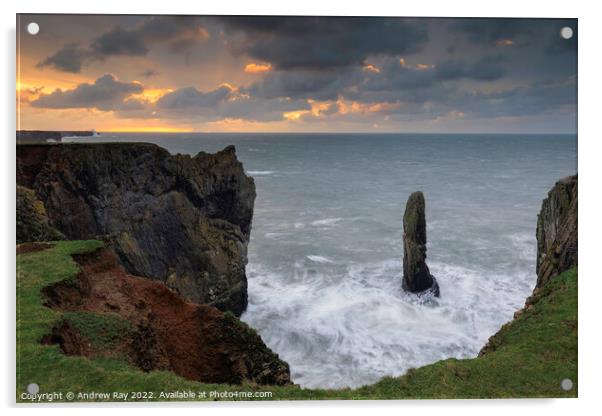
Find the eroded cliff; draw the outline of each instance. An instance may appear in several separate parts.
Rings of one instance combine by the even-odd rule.
[[[125,272],[113,253],[103,248],[92,252],[72,255],[81,270],[75,278],[44,287],[45,306],[63,312],[63,317],[41,341],[46,344],[58,344],[65,354],[98,357],[126,356],[131,363],[145,371],[158,370],[171,371],[185,378],[210,383],[241,384],[244,380],[264,385],[284,385],[291,384],[289,366],[267,347],[256,332],[229,313],[224,313],[213,307],[186,302],[177,294],[159,282],[130,275]]]

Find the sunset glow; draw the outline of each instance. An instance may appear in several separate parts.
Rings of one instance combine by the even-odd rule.
[[[18,128],[29,129],[186,132],[191,131],[371,131],[377,126],[379,131],[497,131],[566,131],[575,128],[576,40],[562,40],[558,34],[560,26],[575,25],[572,21],[539,20],[506,26],[504,19],[386,19],[366,19],[363,25],[340,20],[340,28],[333,32],[331,18],[309,19],[306,27],[284,17],[276,26],[259,18],[250,19],[185,16],[125,16],[91,15],[75,19],[67,15],[35,15],[25,20],[35,19],[45,29],[35,37],[27,34],[23,25],[18,28],[19,50],[17,96],[19,101]],[[463,124],[452,123],[450,115],[462,113]],[[546,72],[546,83],[536,75]]]

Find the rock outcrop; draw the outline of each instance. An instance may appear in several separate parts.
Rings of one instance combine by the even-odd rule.
[[[542,287],[553,277],[578,264],[578,197],[578,177],[574,175],[562,179],[555,184],[542,204],[537,223],[537,259],[536,268],[538,278],[536,288]]]
[[[514,319],[533,309],[533,305],[538,302],[547,289],[546,285],[554,277],[578,265],[578,211],[577,207],[578,181],[578,176],[574,175],[559,180],[548,193],[548,197],[543,200],[541,209],[538,215],[536,235],[538,250],[536,262],[537,282],[532,294],[528,297],[523,308],[515,312]],[[491,337],[478,354],[482,356],[496,349],[497,339],[501,332],[515,321],[511,321],[503,325],[500,331]]]
[[[426,248],[427,238],[426,234],[425,201],[424,196],[422,192],[414,192],[408,199],[403,219],[404,238],[403,276],[402,285],[404,290],[415,293],[423,292],[427,290],[431,290],[435,296],[439,296],[440,292],[436,279],[432,276],[426,263]]]
[[[222,310],[228,310],[239,316],[247,306],[247,284],[245,269],[255,195],[254,179],[246,176],[241,163],[237,160],[234,147],[230,146],[215,154],[200,153],[193,157],[185,155],[171,155],[164,149],[153,144],[136,143],[17,145],[17,183],[34,191],[35,197],[42,201],[50,224],[70,239],[84,239],[101,238],[113,249],[128,272],[136,275],[162,280],[189,301],[213,305]]]
[[[59,240],[64,239],[64,235],[49,225],[49,221],[47,215],[44,205],[36,196],[33,190],[21,186],[17,186],[16,191],[16,238],[17,244],[28,242]]]
[[[176,293],[159,282],[126,274],[112,251],[100,248],[97,252],[73,255],[81,270],[74,280],[64,281],[44,288],[45,306],[64,312],[63,317],[41,341],[47,344],[58,344],[65,354],[72,355],[125,357],[134,365],[144,371],[158,370],[171,371],[185,378],[210,383],[240,384],[244,381],[265,385],[291,385],[289,366],[267,347],[255,331],[229,313],[224,313],[213,307],[186,302]]]

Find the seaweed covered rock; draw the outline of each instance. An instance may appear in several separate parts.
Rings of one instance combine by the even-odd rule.
[[[436,279],[432,276],[426,263],[426,248],[427,238],[426,234],[425,201],[424,196],[422,192],[413,192],[408,199],[403,219],[403,224],[404,234],[403,239],[404,243],[403,274],[402,286],[404,290],[415,293],[423,292],[427,290],[431,290],[435,296],[439,296],[440,292]]]
[[[36,196],[33,190],[21,186],[17,186],[16,191],[16,238],[17,244],[28,242],[60,240],[65,238],[62,233],[50,226],[46,210],[43,203]]]
[[[117,254],[122,264],[132,274],[162,280],[192,302],[209,304],[240,315],[247,306],[247,283],[245,270],[255,195],[254,180],[245,175],[242,164],[237,160],[234,147],[230,146],[215,154],[199,153],[193,157],[186,155],[171,155],[164,149],[153,144],[139,143],[17,145],[17,184],[31,189],[43,204],[50,225],[60,231],[69,239],[103,238]]]
[[[542,204],[537,223],[537,259],[536,268],[538,277],[536,288],[542,287],[553,277],[572,267],[577,266],[578,260],[578,176],[574,175],[559,180],[549,192],[547,197]]]

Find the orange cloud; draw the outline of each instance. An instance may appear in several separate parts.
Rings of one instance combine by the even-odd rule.
[[[421,70],[425,70],[430,69],[434,67],[434,65],[430,64],[424,64],[420,63],[416,65],[416,69]]]
[[[244,71],[248,73],[258,73],[270,71],[272,68],[271,64],[266,64],[250,63],[245,66]]]
[[[342,99],[339,99],[337,103],[339,110],[339,114],[343,115],[352,113],[367,114],[372,114],[381,112],[397,108],[401,105],[398,103],[389,103],[385,102],[375,103],[362,103],[355,101],[349,103]]]
[[[187,132],[191,132],[194,130],[191,128],[186,128],[166,126],[156,125],[158,126],[120,126],[112,127],[109,129],[104,129],[100,132],[118,132],[127,133],[146,132],[169,133]]]
[[[153,88],[144,90],[139,94],[134,94],[129,96],[128,99],[135,99],[141,101],[150,103],[154,103],[158,101],[161,97],[168,93],[173,92],[173,89],[168,89]]]
[[[501,39],[496,42],[497,45],[502,46],[510,46],[514,44],[513,40],[509,39]]]
[[[366,64],[363,68],[364,71],[376,73],[380,73],[380,69],[374,65],[370,64]]]
[[[299,120],[302,116],[310,113],[310,110],[301,110],[297,111],[292,111],[284,113],[283,114],[284,119],[288,120],[289,121],[294,121]]]

